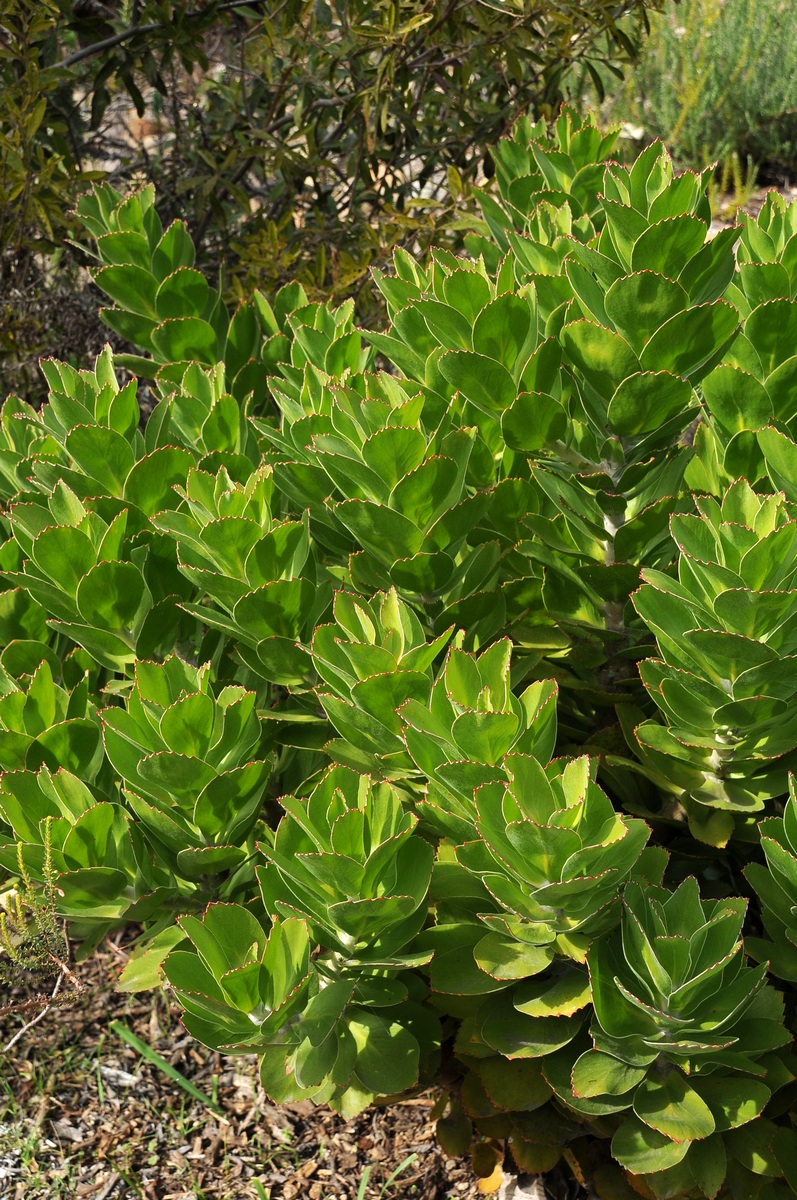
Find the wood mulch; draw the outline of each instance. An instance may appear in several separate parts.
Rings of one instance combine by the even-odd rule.
[[[0,1200],[202,1200],[369,1200],[414,1197],[418,1200],[472,1200],[479,1195],[468,1161],[447,1159],[436,1142],[430,1114],[435,1098],[429,1095],[381,1110],[373,1108],[350,1122],[306,1102],[275,1107],[260,1090],[253,1056],[223,1057],[204,1049],[186,1034],[164,993],[126,996],[112,990],[122,953],[106,945],[88,962],[75,969],[82,990],[51,1010],[0,1061],[0,1160]],[[221,1108],[223,1117],[193,1098],[108,1028],[113,1018],[121,1021]],[[30,1011],[0,1017],[0,1045],[4,1046],[30,1017]],[[389,1175],[410,1158],[392,1185],[382,1192]]]

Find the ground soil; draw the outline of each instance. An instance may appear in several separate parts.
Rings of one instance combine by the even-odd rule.
[[[75,969],[82,990],[66,992],[64,1005],[52,1008],[0,1061],[0,1182],[0,1200],[211,1200],[393,1200],[397,1196],[428,1200],[473,1200],[479,1194],[468,1161],[447,1159],[436,1143],[431,1112],[435,1098],[429,1094],[383,1110],[372,1109],[351,1122],[306,1102],[275,1107],[260,1090],[254,1057],[224,1058],[204,1049],[187,1036],[163,992],[126,996],[113,990],[124,952],[106,944],[89,962]],[[108,1028],[112,1019],[121,1021],[220,1107],[222,1116],[193,1098]],[[0,1045],[6,1045],[35,1009],[0,1016]],[[404,1170],[386,1190],[386,1179],[404,1162]]]

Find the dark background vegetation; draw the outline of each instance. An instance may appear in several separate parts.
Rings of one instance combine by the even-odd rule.
[[[458,245],[458,211],[472,185],[490,171],[486,152],[520,113],[551,114],[566,94],[618,84],[661,0],[270,0],[177,0],[0,0],[0,295],[0,388],[35,400],[42,392],[36,357],[47,352],[82,364],[107,337],[96,318],[97,300],[78,268],[88,261],[67,241],[75,231],[70,212],[78,196],[103,176],[122,190],[154,180],[163,219],[186,218],[206,271],[221,277],[230,301],[258,286],[268,293],[290,278],[300,278],[311,297],[357,298],[359,320],[369,323],[378,317],[367,273],[400,244],[424,254],[432,237]]]

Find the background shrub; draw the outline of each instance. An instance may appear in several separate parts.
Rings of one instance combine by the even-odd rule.
[[[6,305],[3,347],[7,387],[36,392],[35,357],[63,346],[98,351],[66,293],[82,290],[62,238],[75,231],[68,212],[98,170],[121,188],[157,180],[163,218],[185,218],[211,275],[223,270],[223,291],[239,295],[299,278],[310,296],[356,297],[361,318],[375,319],[374,292],[365,285],[369,266],[383,262],[394,245],[404,244],[423,254],[433,235],[458,243],[457,203],[486,166],[485,147],[499,138],[519,112],[553,112],[576,64],[619,72],[631,59],[648,13],[660,0],[512,1],[364,0],[336,4],[291,1],[274,11],[260,3],[123,0],[100,5],[80,0],[0,0],[0,81],[5,99],[0,138],[0,278]]]
[[[792,175],[797,159],[797,35],[790,0],[683,0],[667,3],[662,13],[654,15],[639,63],[621,93],[612,115],[640,124],[649,138],[662,137],[680,164],[701,167],[736,154],[742,163],[766,164],[775,178]]]

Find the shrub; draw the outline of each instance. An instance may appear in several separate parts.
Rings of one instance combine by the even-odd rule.
[[[789,173],[797,154],[797,79],[794,66],[797,44],[790,4],[784,0],[684,0],[666,5],[663,14],[655,15],[638,66],[623,91],[615,116],[622,110],[632,120],[641,123],[649,137],[663,137],[681,163],[701,167],[715,159],[723,160],[734,175],[740,174],[740,162],[762,164]]]
[[[54,329],[62,330],[63,356],[94,344],[87,313],[60,318],[71,289],[61,286],[74,259],[61,243],[76,230],[69,209],[101,171],[120,189],[156,180],[165,221],[185,218],[200,249],[205,270],[222,269],[226,291],[237,298],[259,286],[273,293],[282,284],[299,277],[312,299],[357,297],[362,317],[380,317],[367,278],[371,264],[384,265],[394,244],[427,247],[436,230],[458,244],[457,207],[484,165],[484,147],[499,138],[517,112],[553,110],[573,70],[603,64],[619,74],[636,52],[647,15],[661,0],[593,0],[485,2],[406,0],[400,3],[289,3],[275,10],[258,2],[140,0],[99,6],[75,0],[1,0],[0,79],[5,99],[0,141],[0,278],[6,294],[5,332],[0,343],[12,385],[34,396],[36,355],[52,352]],[[57,272],[39,257],[60,247]]]
[[[793,1010],[795,799],[786,797],[797,738],[790,713],[797,446],[792,425],[794,207],[771,195],[759,217],[709,240],[708,174],[675,175],[667,151],[653,145],[628,169],[608,160],[616,136],[564,109],[551,129],[524,119],[495,149],[498,194],[484,193],[464,257],[439,248],[425,267],[398,250],[393,273],[376,275],[391,316],[386,329],[366,333],[352,323],[352,307],[310,303],[299,285],[243,302],[232,316],[198,270],[184,226],[161,227],[151,188],[122,199],[104,186],[81,205],[112,327],[124,327],[141,353],[121,360],[150,378],[156,406],[140,425],[135,381],[120,386],[110,350],[85,372],[48,361],[49,402],[38,412],[11,397],[2,412],[0,468],[6,500],[0,602],[1,866],[33,905],[30,938],[37,935],[35,900],[67,922],[85,955],[110,928],[133,921],[142,929],[119,986],[129,990],[165,985],[180,1002],[189,1032],[218,1051],[259,1054],[264,1088],[277,1102],[308,1098],[346,1114],[440,1083],[440,1141],[493,1183],[505,1143],[521,1170],[547,1171],[562,1157],[602,1195],[778,1200],[795,1194]]]

